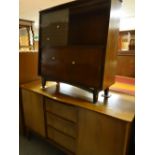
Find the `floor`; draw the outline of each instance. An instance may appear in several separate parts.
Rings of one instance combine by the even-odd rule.
[[[115,76],[115,82],[110,88],[111,91],[116,91],[114,92],[122,93],[134,96],[135,94],[135,79],[130,77],[120,76]]]
[[[65,155],[64,153],[59,150],[58,149],[47,142],[37,137],[33,136],[32,136],[30,140],[29,140],[25,137],[21,135],[20,134],[19,141],[19,155]]]

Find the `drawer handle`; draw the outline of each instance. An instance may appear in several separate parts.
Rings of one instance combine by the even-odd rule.
[[[56,28],[59,29],[60,29],[60,25],[57,25]]]
[[[75,65],[75,61],[72,61],[72,65]]]
[[[54,55],[51,59],[54,61],[55,59]]]
[[[45,39],[48,41],[51,39],[48,37]]]

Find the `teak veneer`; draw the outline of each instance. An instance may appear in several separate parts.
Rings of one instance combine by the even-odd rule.
[[[21,85],[22,101],[26,130],[35,132],[44,138],[48,140],[69,154],[80,155],[129,155],[130,142],[133,137],[132,132],[131,133],[134,120],[134,97],[123,94],[111,93],[111,98],[103,100],[102,91],[99,95],[99,101],[95,104],[90,104],[92,99],[92,94],[85,90],[62,83],[59,84],[59,86],[54,82],[47,82],[46,87],[42,89],[41,81],[33,81],[33,82],[26,84]]]

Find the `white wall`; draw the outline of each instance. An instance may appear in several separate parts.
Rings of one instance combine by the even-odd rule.
[[[121,15],[120,26],[120,30],[124,30],[135,29],[135,0],[123,0],[121,11]]]
[[[39,11],[44,9],[47,8],[64,3],[69,2],[74,0],[20,0],[19,3],[20,8],[19,9],[19,18],[32,20],[35,21],[34,26],[35,35],[37,36],[38,34],[38,27]],[[123,0],[121,12],[121,19],[120,26],[120,30],[135,29],[135,18],[134,20],[135,14],[135,0]]]
[[[61,4],[72,1],[74,0],[19,0],[19,18],[24,19],[32,20],[35,21],[34,26],[34,31],[36,37],[38,34],[39,18],[39,11],[47,8]]]

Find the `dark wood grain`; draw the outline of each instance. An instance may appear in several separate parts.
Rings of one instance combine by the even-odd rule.
[[[116,71],[117,45],[118,41],[119,23],[119,17],[116,17],[115,14],[120,8],[121,2],[118,0],[81,0],[72,2],[62,5],[44,10],[40,12],[40,39],[39,46],[40,44],[39,57],[39,74],[46,79],[59,82],[64,82],[72,84],[91,91],[96,90],[93,92],[97,92],[101,90],[105,90],[114,83],[114,78]],[[94,102],[98,100],[94,98]],[[98,96],[95,93],[94,96]]]
[[[68,85],[60,83],[59,86],[59,90],[57,90],[57,83],[51,82],[47,82],[45,89],[41,88],[41,81],[34,81],[34,82],[22,85],[21,88],[22,92],[23,108],[25,116],[26,128],[28,129],[32,129],[46,139],[48,139],[53,142],[55,142],[56,146],[64,150],[71,152],[75,155],[115,155],[130,155],[132,154],[127,152],[133,152],[134,139],[134,135],[131,131],[134,119],[134,97],[122,94],[112,93],[110,98],[104,100],[104,103],[102,103],[103,98],[101,94],[99,96],[99,101],[95,104],[90,104],[91,96],[88,92],[78,88]],[[42,132],[42,129],[47,129],[47,132]],[[130,148],[132,151],[128,151]]]

